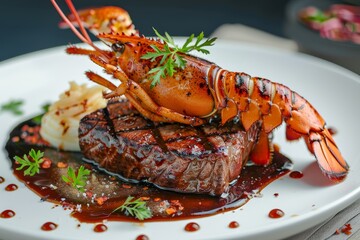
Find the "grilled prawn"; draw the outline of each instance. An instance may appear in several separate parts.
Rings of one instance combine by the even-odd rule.
[[[272,146],[268,136],[273,130],[285,121],[286,127],[286,136],[288,140],[295,140],[303,137],[310,152],[314,154],[323,173],[335,182],[341,181],[346,177],[349,168],[325,124],[324,120],[314,107],[304,98],[284,85],[262,78],[254,77],[242,72],[230,72],[206,60],[186,54],[180,54],[186,62],[184,69],[179,69],[171,76],[163,77],[160,83],[152,87],[148,71],[160,65],[160,59],[153,61],[141,58],[145,54],[154,50],[154,46],[161,50],[165,47],[163,42],[138,36],[112,32],[98,34],[99,39],[109,45],[112,50],[101,50],[95,46],[87,36],[80,19],[70,1],[67,1],[83,34],[79,33],[52,0],[64,20],[83,41],[93,46],[95,50],[89,50],[73,47],[67,49],[68,53],[88,55],[92,61],[104,68],[106,72],[122,82],[119,86],[90,71],[86,73],[89,79],[108,88],[111,91],[103,96],[108,98],[124,95],[140,113],[153,121],[168,122],[176,122],[193,125],[200,125],[206,122],[209,118],[218,114],[223,124],[235,118],[239,119],[246,131],[257,121],[262,120],[262,130],[257,144],[251,155],[252,161],[257,164],[268,165],[271,160]]]

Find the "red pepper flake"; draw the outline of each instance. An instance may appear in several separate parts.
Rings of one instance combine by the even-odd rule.
[[[41,167],[44,169],[47,169],[51,167],[52,162],[51,159],[44,157],[43,160],[42,165],[41,163]]]
[[[175,208],[171,207],[170,207],[165,210],[168,215],[171,215],[177,212]]]
[[[12,138],[12,142],[19,142],[20,141],[20,137],[19,136],[15,136]]]
[[[65,168],[69,165],[67,163],[63,162],[58,162],[57,165],[58,168]]]
[[[351,231],[352,229],[351,224],[346,224],[341,228],[341,232],[347,235],[351,235],[352,232]]]
[[[104,196],[97,198],[94,200],[96,201],[99,206],[100,204],[100,206],[104,204],[104,202],[108,200],[108,197]]]
[[[92,198],[93,194],[92,192],[88,191],[85,193],[88,198]]]
[[[122,187],[126,189],[128,189],[132,188],[132,186],[127,184],[122,184]]]
[[[39,125],[32,127],[28,126],[30,125],[25,125],[21,128],[21,132],[20,137],[25,143],[31,144],[35,144],[45,146],[49,146],[50,144],[45,140],[41,137],[40,132],[40,127]]]
[[[158,198],[154,198],[154,202],[158,202],[161,201],[161,198],[157,197]]]

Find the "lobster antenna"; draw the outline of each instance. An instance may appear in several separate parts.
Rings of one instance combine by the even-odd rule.
[[[83,35],[88,41],[92,43],[91,39],[88,34],[83,25],[82,23],[81,25],[81,20],[78,13],[71,0],[66,0],[66,2],[72,14],[74,14],[76,20]]]
[[[56,2],[56,0],[51,0],[51,2],[61,17],[68,25],[73,32],[79,39],[85,43],[89,44],[91,46],[96,50],[101,53],[105,58],[109,57],[100,49],[94,45],[89,36],[83,25],[79,16],[71,0],[66,0],[66,2],[70,10],[74,15],[81,31],[81,33],[77,30],[73,23],[69,20]]]

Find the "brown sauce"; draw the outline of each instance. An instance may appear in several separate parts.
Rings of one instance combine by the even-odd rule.
[[[231,228],[238,228],[240,226],[238,222],[237,221],[233,221],[229,223],[228,227]]]
[[[108,229],[106,225],[102,224],[96,224],[93,229],[95,233],[96,232],[101,233],[107,231],[107,229]]]
[[[6,186],[5,189],[7,191],[14,191],[18,189],[18,186],[15,184],[10,184]]]
[[[136,240],[149,240],[149,237],[143,234],[138,236],[137,235]]]
[[[10,209],[6,210],[5,209],[2,213],[1,211],[0,217],[3,218],[11,218],[15,216],[16,215],[14,211],[13,210],[9,210]]]
[[[187,224],[186,224],[184,228],[185,231],[192,232],[198,231],[200,229],[200,225],[195,222],[191,222]]]
[[[276,151],[272,162],[268,167],[249,165],[245,166],[238,180],[232,185],[227,193],[221,196],[213,196],[197,194],[186,194],[163,190],[146,183],[131,183],[104,172],[92,165],[83,161],[83,155],[79,152],[71,152],[59,151],[47,146],[42,139],[36,135],[32,134],[30,139],[28,134],[23,133],[24,129],[28,131],[33,128],[38,129],[36,125],[29,121],[21,124],[12,131],[6,146],[16,177],[30,189],[40,196],[42,200],[52,202],[61,208],[73,210],[71,215],[81,222],[98,223],[104,221],[138,221],[138,220],[119,211],[112,212],[123,203],[128,196],[140,197],[147,202],[147,206],[151,209],[153,217],[144,221],[163,221],[187,219],[192,219],[198,217],[203,217],[235,209],[243,205],[271,182],[288,173],[292,165],[291,161]],[[41,168],[39,174],[32,176],[24,176],[22,171],[16,170],[17,164],[13,161],[13,157],[27,155],[31,148],[43,151],[46,158],[50,159],[52,164],[47,168]],[[92,171],[85,192],[80,194],[77,190],[65,183],[62,179],[62,175],[66,175],[67,167],[60,167],[64,165],[78,169],[81,164]]]
[[[268,216],[271,218],[280,218],[284,216],[286,214],[280,209],[273,209],[269,212]]]
[[[58,226],[58,225],[52,222],[48,222],[44,223],[41,227],[42,230],[46,231],[50,231],[55,230]]]
[[[299,179],[303,177],[303,173],[299,171],[292,171],[289,175],[290,177],[295,179]]]

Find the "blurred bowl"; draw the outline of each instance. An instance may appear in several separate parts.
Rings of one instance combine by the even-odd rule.
[[[360,45],[347,41],[336,41],[320,37],[320,33],[309,28],[300,22],[298,17],[299,11],[309,6],[313,6],[325,11],[333,4],[344,4],[344,2],[332,0],[291,0],[286,7],[286,15],[285,34],[290,38],[297,42],[300,51],[316,56],[335,63],[351,70],[359,74],[360,74]]]

